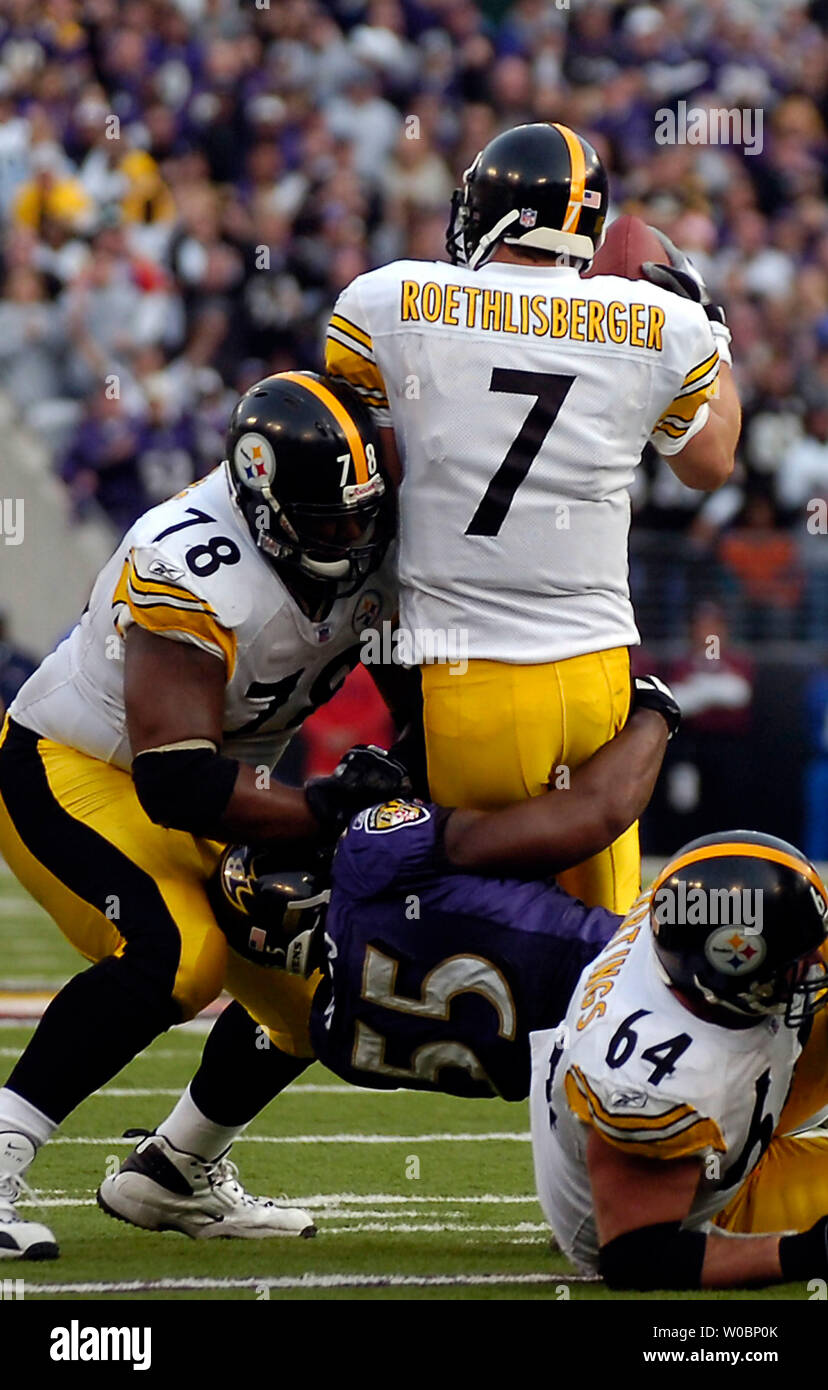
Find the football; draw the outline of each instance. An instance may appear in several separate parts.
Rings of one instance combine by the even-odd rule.
[[[659,239],[643,220],[633,215],[621,215],[609,226],[604,242],[596,254],[589,268],[584,274],[584,278],[600,275],[614,275],[633,280],[642,278],[641,266],[645,262],[650,261],[661,264],[669,264],[669,258]]]

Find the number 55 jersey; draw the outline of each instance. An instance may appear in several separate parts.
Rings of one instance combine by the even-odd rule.
[[[544,1213],[561,1247],[581,1270],[597,1272],[599,1247],[586,1154],[591,1129],[623,1154],[666,1162],[696,1156],[702,1159],[700,1180],[685,1226],[696,1229],[722,1212],[767,1151],[783,1109],[801,1047],[797,1032],[775,1016],[741,1029],[718,1026],[691,1014],[666,984],[652,945],[648,901],[637,904],[596,960],[585,969],[575,989],[565,1018],[560,1027],[532,1035],[531,1127],[537,1189]],[[737,926],[731,930],[734,956],[749,943]]]
[[[443,830],[450,812],[434,805],[396,800],[358,814],[340,843],[333,865],[331,897],[325,925],[326,966],[312,1005],[311,1036],[316,1056],[333,1072],[356,1084],[376,1088],[412,1088],[483,1097],[498,1094],[509,1100],[525,1099],[529,1088],[529,1031],[559,1021],[585,961],[592,960],[618,925],[619,916],[601,908],[589,909],[553,884],[489,878],[452,871],[443,851]]]
[[[307,619],[254,542],[233,497],[223,465],[200,482],[143,515],[128,532],[97,579],[87,609],[77,626],[24,685],[9,710],[14,721],[46,738],[128,771],[131,761],[124,704],[124,637],[131,626],[193,645],[224,660],[226,670],[223,752],[250,764],[273,767],[298,726],[316,707],[328,700],[359,660],[361,633],[392,618],[396,607],[394,561],[390,554],[356,594],[337,599],[323,622]]]

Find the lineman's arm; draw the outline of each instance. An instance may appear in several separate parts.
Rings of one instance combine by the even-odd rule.
[[[291,788],[271,778],[262,779],[257,770],[221,753],[226,668],[220,659],[196,647],[131,626],[126,634],[125,695],[128,734],[133,754],[132,774],[139,800],[149,819],[165,827],[227,842],[259,843],[276,839],[295,843],[333,840],[361,807],[398,795],[404,784],[404,769],[379,749],[350,749],[332,775],[313,779],[302,789]]]
[[[615,1148],[592,1129],[587,1143],[587,1161],[601,1253],[601,1273],[610,1287],[644,1289],[704,1287],[709,1288],[740,1287],[778,1282],[783,1278],[779,1252],[780,1235],[729,1236],[680,1231],[680,1224],[688,1215],[704,1168],[700,1157],[676,1159],[637,1158]],[[700,1281],[686,1282],[692,1266],[701,1267]]]
[[[303,839],[317,835],[320,828],[301,789],[290,788],[271,778],[269,787],[257,787],[256,769],[220,756],[226,673],[222,660],[194,646],[162,637],[133,625],[126,635],[125,694],[128,734],[133,755],[133,774],[141,801],[153,821],[167,808],[180,823],[175,828],[186,828],[187,806],[176,807],[164,782],[174,773],[165,773],[158,756],[150,773],[140,756],[153,758],[152,750],[170,749],[182,744],[195,744],[187,768],[186,750],[170,755],[179,763],[182,786],[192,777],[200,753],[201,772],[195,771],[196,779],[207,776],[203,791],[207,828],[194,832],[232,841],[254,841],[275,838]],[[224,809],[216,809],[226,793]],[[209,767],[210,747],[215,763]],[[198,819],[198,805],[191,807]]]
[[[623,730],[573,773],[568,789],[551,787],[544,795],[492,812],[454,810],[447,822],[444,841],[447,857],[457,866],[475,872],[532,872],[543,875],[559,872],[603,850],[631,825],[649,803],[668,741],[668,728],[663,717],[653,709],[634,710]]]

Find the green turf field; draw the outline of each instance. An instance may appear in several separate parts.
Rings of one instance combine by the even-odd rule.
[[[62,1245],[61,1260],[43,1265],[4,1262],[0,1275],[25,1279],[25,1297],[258,1299],[277,1298],[600,1299],[610,1297],[602,1285],[577,1281],[563,1256],[553,1252],[535,1197],[526,1105],[473,1101],[403,1091],[378,1093],[349,1088],[318,1066],[311,1068],[268,1110],[233,1151],[249,1190],[289,1199],[313,1210],[320,1232],[315,1240],[195,1241],[173,1234],[153,1235],[135,1230],[102,1215],[93,1196],[108,1167],[126,1155],[132,1142],[119,1138],[126,1127],[153,1126],[165,1114],[197,1064],[204,1031],[197,1025],[167,1034],[72,1116],[56,1141],[42,1153],[30,1174],[43,1214]],[[78,964],[55,928],[0,866],[0,990],[57,987]],[[31,1024],[0,1026],[0,1081],[31,1033]],[[791,1285],[749,1295],[757,1299],[808,1297],[802,1285]],[[746,1297],[738,1292],[707,1297]]]

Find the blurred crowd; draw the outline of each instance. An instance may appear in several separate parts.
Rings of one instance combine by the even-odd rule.
[[[503,127],[539,119],[563,120],[591,138],[609,169],[614,209],[635,212],[663,228],[696,259],[712,290],[727,306],[746,424],[735,482],[707,500],[683,490],[656,455],[646,457],[634,500],[638,527],[681,535],[680,599],[689,615],[694,573],[716,574],[717,597],[732,600],[743,636],[816,636],[828,620],[828,540],[805,524],[809,502],[828,496],[828,0],[666,0],[659,4],[531,0],[4,0],[0,17],[0,388],[13,395],[23,418],[48,441],[77,515],[101,507],[120,531],[141,511],[216,465],[233,396],[262,374],[292,366],[319,368],[326,317],[339,290],[360,272],[398,256],[441,258],[450,192],[478,149]],[[762,151],[749,155],[736,145],[658,144],[655,113],[683,100],[691,107],[749,108],[763,112]]]

